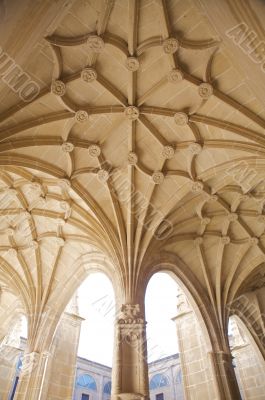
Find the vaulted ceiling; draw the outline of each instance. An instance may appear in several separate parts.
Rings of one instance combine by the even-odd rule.
[[[253,288],[252,276],[264,269],[265,235],[265,214],[263,210],[265,199],[264,171],[265,165],[265,109],[246,80],[243,66],[235,60],[222,39],[195,1],[137,0],[75,1],[54,29],[36,42],[27,60],[23,60],[23,68],[40,87],[39,95],[29,102],[24,101],[1,80],[0,144],[1,186],[0,190],[1,282],[19,295],[32,318],[33,331],[38,326],[37,310],[40,314],[61,284],[75,279],[75,262],[84,254],[100,254],[110,261],[105,268],[130,299],[137,292],[150,261],[168,254],[176,254],[187,270],[192,272],[222,320],[225,313],[225,307],[240,291]],[[248,56],[242,53],[242,60]]]

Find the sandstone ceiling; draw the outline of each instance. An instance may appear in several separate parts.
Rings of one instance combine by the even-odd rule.
[[[253,287],[251,276],[264,270],[265,186],[263,182],[265,162],[265,110],[246,83],[244,76],[209,22],[192,1],[109,0],[105,2],[91,1],[76,1],[54,31],[39,42],[27,61],[27,72],[41,87],[40,95],[30,102],[22,102],[1,80],[0,148],[1,208],[0,212],[1,258],[1,282],[19,296],[30,317],[31,335],[38,328],[40,314],[76,277],[76,262],[84,255],[97,266],[96,254],[105,260],[105,269],[124,293],[127,301],[133,297],[147,274],[150,263],[176,255],[181,263],[184,274],[192,272],[222,322],[226,315],[226,305],[240,293]]]

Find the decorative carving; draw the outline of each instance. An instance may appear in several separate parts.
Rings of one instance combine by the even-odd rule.
[[[57,218],[56,221],[57,225],[62,227],[63,226],[67,223],[66,222],[65,220],[61,218]]]
[[[66,178],[63,178],[58,181],[58,185],[63,189],[65,189],[65,190],[70,188],[71,186],[71,182],[70,180]]]
[[[109,174],[108,170],[104,169],[99,169],[98,173],[97,175],[99,180],[104,183],[105,182],[107,182],[109,178]]]
[[[42,186],[40,182],[32,182],[31,184],[30,182],[29,189],[32,191],[36,192],[37,194],[42,193],[43,189],[42,190]]]
[[[138,157],[136,153],[134,152],[129,152],[128,157],[128,161],[129,165],[136,165],[138,161]]]
[[[62,147],[62,151],[68,153],[72,152],[74,149],[74,145],[72,143],[68,142],[64,142],[61,147]]]
[[[29,244],[28,246],[30,250],[31,249],[36,250],[39,246],[38,242],[36,240],[32,240]]]
[[[138,70],[140,65],[139,60],[135,57],[128,57],[126,60],[126,67],[128,70],[133,72]]]
[[[256,237],[250,237],[248,240],[248,242],[252,245],[257,245],[259,243],[259,239]]]
[[[75,118],[77,122],[82,123],[87,121],[88,119],[88,113],[86,111],[82,110],[78,110],[75,114]]]
[[[192,181],[191,187],[191,191],[195,193],[201,193],[203,191],[204,187],[203,182],[199,181],[194,181],[193,183]]]
[[[210,202],[214,202],[218,201],[218,196],[215,194],[211,195],[210,195],[207,200]]]
[[[84,68],[81,73],[81,77],[83,80],[84,81],[88,83],[95,81],[97,78],[97,73],[95,69],[93,68]]]
[[[175,123],[180,126],[184,126],[188,124],[189,119],[187,114],[183,112],[177,112],[176,114],[175,112],[174,119]]]
[[[182,314],[188,312],[192,311],[191,310],[190,306],[188,302],[187,298],[181,289],[178,286],[177,291],[177,312],[178,314]]]
[[[22,359],[22,367],[21,371],[22,375],[29,374],[30,374],[37,365],[40,359],[40,354],[36,352],[32,352],[24,355],[24,356]]]
[[[230,242],[230,237],[228,236],[222,236],[221,239],[221,243],[225,245],[229,244]]]
[[[198,92],[201,98],[202,97],[204,99],[208,99],[213,93],[213,88],[211,84],[204,82],[200,84],[198,88]]]
[[[188,148],[189,151],[194,155],[195,155],[199,154],[202,150],[202,146],[198,143],[194,142],[195,143],[191,143]]]
[[[242,194],[244,195],[240,195],[239,200],[242,201],[246,201],[250,199],[250,196],[247,194]]]
[[[124,113],[129,120],[135,120],[139,118],[140,112],[139,114],[139,109],[137,107],[133,106],[129,106],[125,108]]]
[[[142,324],[145,322],[144,321],[140,313],[140,308],[139,304],[132,304],[128,303],[122,305],[120,315],[118,319],[118,324]]]
[[[61,201],[60,204],[61,209],[65,211],[67,211],[71,210],[71,204],[70,206],[69,202],[65,201]]]
[[[11,227],[7,228],[5,231],[6,235],[10,236],[14,236],[15,232],[15,230]]]
[[[164,145],[162,152],[162,156],[166,159],[171,159],[173,158],[175,153],[175,149],[171,146],[169,145],[165,146]]]
[[[61,237],[56,237],[55,239],[56,243],[59,247],[63,247],[65,243],[65,240]]]
[[[183,78],[183,74],[181,70],[179,69],[174,69],[172,70],[168,73],[167,78],[170,83],[176,83],[182,80]]]
[[[211,221],[212,220],[208,217],[205,217],[201,219],[201,224],[205,226],[209,224]]]
[[[99,146],[95,144],[93,144],[88,147],[88,152],[91,157],[99,157],[101,153],[101,150]]]
[[[194,240],[194,243],[197,245],[201,245],[203,242],[203,237],[199,236],[200,237],[196,237]]]
[[[175,38],[168,38],[164,40],[163,45],[163,49],[166,54],[174,54],[179,48],[179,41]]]
[[[227,218],[229,222],[234,222],[238,220],[238,215],[235,213],[232,213],[228,214]]]
[[[163,183],[164,179],[164,174],[160,171],[155,171],[152,175],[152,179],[155,184],[159,184]]]
[[[64,95],[66,92],[66,86],[64,82],[60,80],[54,80],[52,83],[51,88],[51,92],[56,95],[59,96],[64,96]]]
[[[87,44],[89,49],[97,53],[99,53],[103,51],[105,44],[103,40],[100,36],[94,35],[90,35],[87,40]]]

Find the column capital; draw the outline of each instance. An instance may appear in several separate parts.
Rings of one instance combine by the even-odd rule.
[[[36,367],[38,366],[40,361],[48,358],[51,354],[47,351],[41,353],[34,351],[33,352],[27,353],[26,352],[22,358],[22,363],[21,374],[24,375],[31,374]]]
[[[123,393],[121,394],[117,395],[119,396],[114,397],[115,400],[144,400],[146,399],[143,395],[135,393]]]

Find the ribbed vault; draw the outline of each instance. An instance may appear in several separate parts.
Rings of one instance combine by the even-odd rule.
[[[33,339],[42,313],[58,283],[75,276],[74,261],[83,254],[95,251],[106,256],[115,267],[115,279],[123,288],[126,302],[137,296],[142,280],[148,273],[145,267],[168,252],[175,254],[194,275],[212,306],[220,326],[226,325],[228,316],[227,307],[246,285],[247,280],[264,261],[264,239],[265,217],[263,210],[265,198],[264,174],[265,158],[265,110],[252,93],[208,22],[189,1],[106,1],[103,7],[96,1],[77,2],[51,36],[47,36],[32,53],[27,72],[35,77],[41,88],[39,95],[31,102],[17,102],[17,96],[1,83],[1,89],[5,96],[0,119],[1,210],[0,214],[1,254],[1,275],[5,281],[12,280],[12,289],[18,293],[30,317],[30,335]]]

